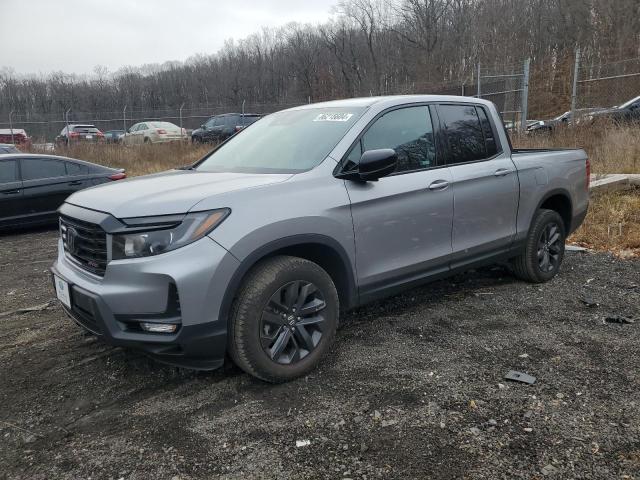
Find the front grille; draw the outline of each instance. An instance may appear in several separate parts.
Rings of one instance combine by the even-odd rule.
[[[103,276],[107,265],[107,245],[106,234],[102,228],[98,225],[69,217],[60,216],[60,232],[65,252],[72,260],[82,268],[96,275]]]

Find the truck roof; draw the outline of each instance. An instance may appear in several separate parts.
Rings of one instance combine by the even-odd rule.
[[[407,103],[432,102],[454,102],[458,103],[471,102],[479,104],[491,104],[491,102],[473,97],[469,97],[445,95],[398,95],[392,96],[365,97],[331,101],[305,105],[295,107],[289,110],[295,110],[325,108],[339,108],[343,107],[348,108],[369,107],[380,104],[387,106],[401,105]]]

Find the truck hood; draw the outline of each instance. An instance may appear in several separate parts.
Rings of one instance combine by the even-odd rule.
[[[210,197],[244,189],[259,187],[285,181],[293,175],[289,174],[210,173],[187,170],[175,170],[102,185],[77,192],[67,199],[67,203],[111,214],[117,218],[126,218],[186,213],[199,202]],[[220,205],[221,209],[227,205]]]

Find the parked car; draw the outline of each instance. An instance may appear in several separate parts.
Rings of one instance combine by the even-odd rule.
[[[105,132],[104,131],[105,141],[108,143],[121,143],[123,138],[127,131],[123,130],[110,130]]]
[[[199,128],[193,131],[191,137],[192,141],[196,143],[216,143],[224,141],[263,117],[257,114],[243,114],[231,113],[214,116],[209,119]]]
[[[29,148],[31,144],[31,140],[24,129],[12,128],[14,129],[0,129],[0,143],[17,145]]]
[[[66,146],[71,144],[84,143],[97,143],[104,142],[105,140],[104,134],[97,128],[93,125],[89,124],[70,124],[69,127],[65,126],[55,140],[56,145],[61,146]]]
[[[133,145],[148,144],[171,142],[175,141],[188,140],[187,131],[172,123],[161,121],[146,121],[133,125],[122,138],[122,143],[129,146]]]
[[[0,144],[0,154],[13,153],[21,153],[19,149],[13,144]]]
[[[610,120],[616,123],[636,122],[640,121],[640,96],[638,96],[624,103],[624,104],[607,109],[601,109],[590,113],[586,118],[592,122],[596,122],[600,120]]]
[[[1,154],[0,159],[0,228],[5,229],[29,225],[55,223],[58,218],[57,209],[65,200],[71,194],[85,188],[126,178],[125,170],[109,168],[79,160],[58,156],[30,154]]]
[[[222,366],[226,351],[244,371],[269,382],[282,382],[308,373],[330,349],[341,312],[445,275],[509,259],[517,276],[534,284],[550,280],[560,271],[566,237],[581,225],[588,208],[589,162],[583,150],[513,150],[494,104],[472,97],[426,96],[365,98],[308,105],[272,114],[237,135],[190,168],[148,176],[75,193],[61,208],[61,240],[57,259],[52,268],[57,296],[72,319],[110,344],[136,348],[166,362],[203,370]]]
[[[565,126],[571,122],[573,115],[572,111],[568,111],[550,120],[542,121],[535,121],[529,124],[527,128],[527,133],[550,133],[559,127]],[[583,108],[581,109],[576,109],[576,121],[579,122],[592,113],[599,110],[598,108]]]

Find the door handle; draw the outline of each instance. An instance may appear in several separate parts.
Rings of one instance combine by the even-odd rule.
[[[447,189],[449,186],[449,182],[445,180],[437,180],[435,181],[428,186],[429,190],[434,191],[441,191]]]
[[[12,195],[19,194],[20,192],[19,188],[14,190],[9,190],[2,193],[5,195]]]
[[[498,169],[495,173],[494,175],[497,177],[503,177],[511,173],[511,170],[507,169]]]
[[[69,186],[77,186],[82,185],[82,182],[80,181],[73,181],[68,183]]]

